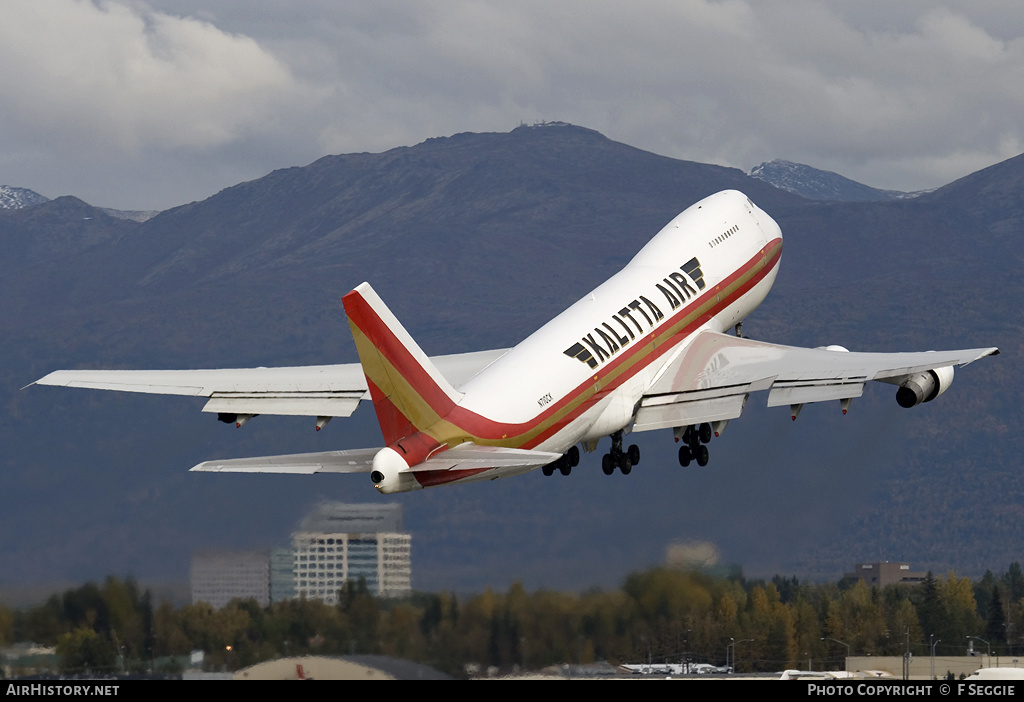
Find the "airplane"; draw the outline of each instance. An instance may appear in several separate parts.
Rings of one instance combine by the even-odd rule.
[[[377,491],[387,494],[523,474],[540,468],[545,475],[568,474],[580,463],[580,449],[593,453],[603,437],[611,437],[611,447],[602,457],[602,472],[628,474],[640,461],[639,446],[622,444],[627,433],[671,428],[681,465],[708,465],[708,443],[742,412],[751,393],[768,391],[767,406],[789,406],[793,420],[807,402],[839,401],[843,415],[869,380],[897,385],[896,402],[906,408],[934,400],[950,387],[954,369],[999,352],[997,348],[899,353],[857,353],[838,346],[797,349],[742,337],[742,321],[766,298],[779,270],[783,243],[780,226],[741,192],[729,189],[700,200],[670,221],[623,269],[513,348],[428,357],[365,281],[342,298],[360,363],[286,368],[183,370],[59,370],[35,382],[44,385],[206,397],[204,410],[240,427],[258,414],[315,416],[317,431],[333,418],[350,416],[361,402],[372,402],[385,442],[384,447],[202,462],[193,471],[261,473],[368,473]]]

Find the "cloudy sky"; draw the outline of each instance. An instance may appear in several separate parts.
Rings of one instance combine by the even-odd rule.
[[[462,131],[508,131],[521,123],[561,120],[596,129],[613,139],[668,156],[747,169],[777,157],[836,171],[876,187],[910,190],[935,187],[1024,151],[1024,4],[1018,0],[974,0],[970,2],[847,0],[477,1],[376,0],[350,3],[325,0],[0,0],[0,183],[30,188],[50,197],[72,193],[95,205],[132,209],[160,209],[207,197],[222,188],[331,153],[380,151]]]

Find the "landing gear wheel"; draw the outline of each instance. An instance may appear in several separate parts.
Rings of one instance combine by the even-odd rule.
[[[701,441],[699,429],[697,426],[693,426],[688,429],[688,433],[684,436],[684,440],[690,448],[692,452],[696,452],[697,448],[701,445]]]
[[[560,461],[560,465],[558,466],[559,470],[563,476],[568,476],[571,472],[572,466],[566,461]]]
[[[628,455],[624,455],[619,465],[621,471],[624,476],[630,474],[633,465]]]
[[[554,464],[548,464],[544,466],[543,465],[542,470],[543,474],[550,477],[553,473],[555,468]]]
[[[709,443],[712,439],[713,433],[711,425],[708,423],[704,423],[699,426],[698,434],[700,441],[705,444]]]
[[[577,445],[573,445],[565,455],[568,460],[570,466],[575,467],[579,465],[580,457],[580,451]]]
[[[702,445],[698,449],[695,453],[695,457],[699,466],[703,467],[707,465],[709,461],[709,453],[707,447]]]
[[[632,443],[629,447],[626,453],[630,461],[634,465],[638,465],[640,458],[640,451],[638,446]]]
[[[678,455],[679,462],[682,467],[688,467],[692,459],[692,452],[689,446],[684,445],[680,447]]]
[[[609,454],[605,454],[602,459],[602,469],[605,475],[611,475],[614,473],[615,465],[611,455]]]

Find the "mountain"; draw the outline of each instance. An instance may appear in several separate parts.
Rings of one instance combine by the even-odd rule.
[[[77,255],[106,241],[115,240],[137,230],[135,225],[107,215],[101,210],[71,196],[64,196],[38,205],[1,211],[2,229],[0,268],[6,275],[18,276],[18,269],[37,263],[51,263]]]
[[[0,398],[0,585],[47,580],[75,581],[115,574],[184,579],[191,551],[201,548],[245,548],[283,543],[306,509],[323,497],[355,502],[385,501],[361,477],[194,475],[185,469],[205,459],[381,445],[380,432],[368,408],[314,433],[312,420],[259,417],[237,431],[200,412],[199,401],[22,386],[54,369],[71,367],[156,368],[314,364],[357,361],[339,299],[367,279],[430,354],[514,345],[622,266],[666,222],[696,199],[725,188],[739,188],[779,221],[786,239],[782,267],[772,294],[743,328],[753,338],[810,346],[835,343],[857,350],[910,350],[998,345],[1007,353],[963,370],[940,400],[909,411],[897,407],[890,387],[871,387],[844,418],[832,404],[806,407],[797,423],[753,395],[743,417],[712,443],[708,469],[679,469],[668,431],[639,434],[644,460],[630,476],[603,476],[593,454],[569,477],[530,476],[386,498],[403,505],[413,538],[414,588],[469,590],[521,580],[529,587],[613,586],[627,571],[661,561],[673,542],[708,541],[751,573],[836,578],[855,561],[908,560],[916,569],[978,574],[1019,559],[1015,541],[1024,525],[1024,477],[1018,478],[1020,395],[1021,300],[1012,227],[1024,214],[1017,188],[1024,164],[1014,159],[915,199],[872,202],[811,201],[733,169],[670,159],[615,142],[580,126],[520,127],[507,133],[459,134],[382,152],[328,156],[304,167],[286,168],[140,222],[113,218],[75,198],[60,198],[29,209],[0,211],[0,380],[7,391]]]
[[[0,185],[0,209],[18,209],[35,206],[47,202],[48,198],[28,189],[4,185]]]
[[[812,200],[839,202],[858,202],[891,200],[914,196],[917,193],[906,193],[898,191],[876,189],[852,180],[833,172],[821,170],[805,165],[782,160],[774,160],[761,164],[750,171],[749,176],[769,183],[778,188]]]
[[[29,189],[0,185],[0,210],[14,210],[28,208],[50,202],[50,199]],[[104,214],[117,219],[126,219],[141,222],[145,221],[156,215],[158,211],[128,211],[109,208],[99,208]]]

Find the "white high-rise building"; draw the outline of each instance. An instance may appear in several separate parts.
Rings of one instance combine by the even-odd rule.
[[[362,505],[338,503],[322,503],[304,520],[298,532],[293,535],[295,595],[319,599],[332,604],[337,603],[339,591],[346,581],[363,579],[370,594],[386,597],[401,597],[411,593],[411,535],[402,532],[402,518],[401,505]]]

